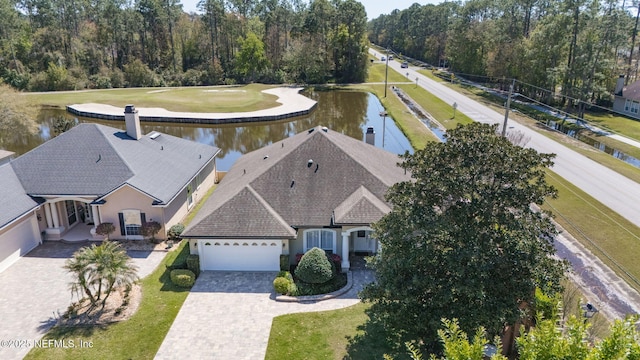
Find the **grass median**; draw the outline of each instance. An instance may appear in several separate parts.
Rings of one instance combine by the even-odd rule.
[[[561,226],[598,257],[631,286],[640,292],[640,263],[637,259],[637,255],[640,254],[640,228],[616,213],[552,171],[547,169],[547,181],[558,190],[558,199],[547,199],[543,208],[550,210],[555,214],[555,219]]]

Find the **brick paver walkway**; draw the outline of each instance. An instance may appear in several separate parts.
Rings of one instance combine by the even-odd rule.
[[[192,289],[156,355],[156,359],[174,359],[186,356],[196,359],[261,359],[265,357],[273,317],[289,313],[320,311],[339,309],[359,303],[357,293],[363,285],[373,280],[372,273],[367,270],[353,270],[354,285],[351,290],[337,298],[313,303],[286,303],[273,301],[272,282],[277,273],[235,272],[203,272]]]
[[[0,274],[0,359],[22,359],[30,350],[29,346],[16,347],[13,340],[24,340],[23,345],[38,340],[54,325],[56,318],[64,313],[72,301],[70,290],[68,285],[72,278],[63,267],[64,263],[82,244],[72,244],[45,242]],[[165,255],[165,252],[132,251],[128,254],[133,257],[135,263],[138,267],[140,277],[144,277],[154,270]]]

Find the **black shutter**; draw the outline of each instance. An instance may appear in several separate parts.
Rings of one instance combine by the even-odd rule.
[[[124,218],[123,213],[118,213],[119,218],[120,230],[121,235],[125,236],[125,229]]]
[[[146,222],[146,218],[145,213],[142,213],[140,214],[141,218],[141,223],[143,226]]]

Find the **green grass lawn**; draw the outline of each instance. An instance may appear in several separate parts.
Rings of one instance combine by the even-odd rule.
[[[588,248],[630,285],[640,291],[640,262],[636,259],[640,251],[640,228],[617,214],[553,172],[548,169],[547,174],[547,181],[558,190],[558,199],[549,199],[543,207],[554,212],[556,221],[579,241]]]
[[[198,112],[225,112],[254,111],[279,106],[274,95],[266,94],[260,91],[274,87],[260,84],[252,84],[244,86],[157,88],[134,88],[80,91],[37,93],[25,93],[33,104],[42,106],[63,107],[73,104],[92,103],[99,103],[122,107],[128,104],[133,104],[139,107],[158,107],[173,111]]]
[[[269,360],[284,359],[344,359],[347,354],[347,347],[350,340],[363,332],[357,328],[364,324],[369,317],[364,313],[368,306],[360,303],[353,306],[338,310],[319,312],[291,314],[285,315],[274,318],[271,329],[267,351],[265,359]],[[372,350],[370,358],[375,358]]]
[[[640,141],[640,121],[620,116],[613,116],[612,114],[590,113],[585,114],[586,119],[598,126],[604,128]]]

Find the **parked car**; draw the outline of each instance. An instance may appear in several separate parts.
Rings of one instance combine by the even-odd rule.
[[[401,68],[408,68],[409,66],[408,62],[404,61],[406,62],[404,62],[401,64]]]
[[[383,56],[379,59],[382,61],[386,61],[386,60],[385,56]]]
[[[389,55],[389,61],[393,60],[393,55]]]

